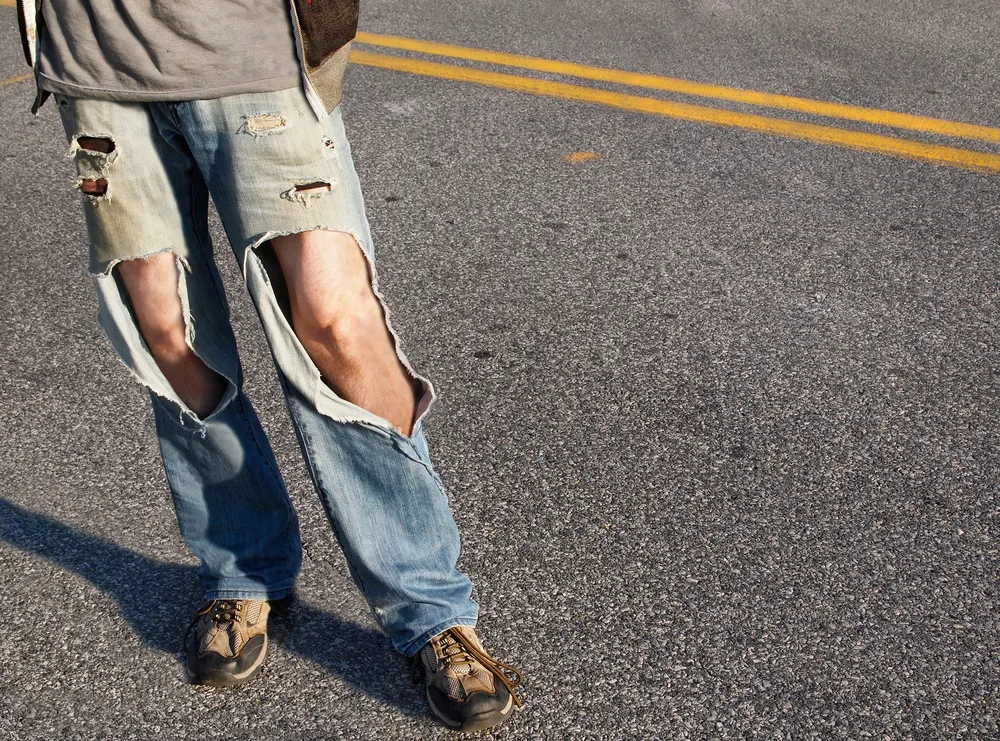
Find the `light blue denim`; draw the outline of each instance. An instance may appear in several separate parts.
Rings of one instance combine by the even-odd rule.
[[[460,537],[441,484],[431,465],[422,422],[435,396],[431,384],[413,372],[393,331],[399,358],[422,387],[414,433],[408,438],[385,420],[337,396],[323,380],[290,326],[284,280],[268,241],[274,236],[323,229],[353,234],[368,260],[377,296],[372,244],[360,189],[339,112],[318,121],[301,91],[297,89],[176,103],[129,103],[56,97],[77,169],[77,181],[105,180],[106,193],[82,196],[90,243],[90,267],[98,292],[99,320],[123,362],[150,392],[163,460],[183,539],[202,564],[198,572],[208,598],[276,599],[291,591],[300,568],[301,547],[296,516],[269,444],[242,386],[243,378],[223,287],[213,256],[207,225],[208,194],[214,201],[264,327],[303,454],[354,579],[397,651],[412,657],[433,635],[456,625],[474,626],[479,615],[469,578],[457,569]],[[114,269],[123,260],[139,259],[167,251],[176,254],[189,346],[209,366],[230,382],[219,407],[203,420],[186,407],[157,366],[142,337]],[[115,149],[106,155],[80,147],[80,137],[111,139]],[[319,183],[330,186],[299,193],[295,187]]]

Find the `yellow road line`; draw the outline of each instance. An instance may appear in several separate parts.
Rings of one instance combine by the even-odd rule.
[[[992,174],[1000,174],[1000,155],[912,141],[904,139],[776,118],[619,93],[606,90],[492,72],[466,67],[366,52],[354,49],[350,60],[359,64],[443,79],[472,83],[555,98],[605,105],[625,110],[691,121],[746,129],[758,132],[947,165]],[[27,73],[0,81],[2,87],[30,80],[33,74]]]
[[[3,87],[26,81],[32,78],[32,73],[29,73],[17,76],[0,81],[0,87]],[[1,3],[4,0],[0,0]]]
[[[696,96],[823,116],[954,137],[1000,143],[1000,129],[972,124],[896,112],[702,83],[679,79],[583,65],[547,59],[471,48],[399,37],[358,32],[357,41],[366,44],[446,57],[518,68]]]
[[[11,7],[15,7],[16,5],[16,0],[0,0],[0,6]]]
[[[1000,155],[918,142],[897,138],[714,108],[619,93],[605,90],[481,70],[467,67],[353,50],[351,60],[358,64],[444,79],[472,83],[543,96],[605,105],[625,110],[690,121],[740,128],[764,133],[963,168],[993,174],[1000,174]]]

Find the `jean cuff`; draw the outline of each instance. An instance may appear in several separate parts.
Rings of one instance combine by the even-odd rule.
[[[477,623],[477,618],[473,617],[466,618],[456,618],[443,622],[419,635],[402,646],[396,648],[400,653],[409,658],[415,656],[432,638],[448,629],[459,626],[466,627],[475,628]]]
[[[272,601],[280,599],[292,593],[295,589],[294,584],[272,588],[258,589],[221,589],[208,591],[205,595],[206,601],[215,600],[249,600]]]

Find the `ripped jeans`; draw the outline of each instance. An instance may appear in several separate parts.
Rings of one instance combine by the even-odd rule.
[[[292,590],[302,561],[298,522],[273,453],[243,388],[242,371],[221,278],[215,263],[207,223],[209,194],[213,198],[266,334],[305,460],[354,579],[397,651],[412,657],[430,637],[456,625],[475,626],[478,612],[469,578],[456,568],[461,539],[430,457],[421,423],[434,397],[432,384],[415,374],[395,342],[400,361],[422,388],[412,435],[408,437],[380,417],[334,394],[292,330],[287,289],[269,239],[322,228],[352,234],[367,257],[376,294],[373,250],[360,189],[338,108],[328,120],[318,122],[300,89],[296,89],[177,103],[116,102],[55,96],[77,168],[90,244],[90,272],[96,281],[100,322],[123,363],[150,392],[163,462],[183,539],[202,564],[198,573],[208,598],[277,599]],[[187,408],[161,371],[143,339],[114,266],[165,251],[176,255],[188,346],[207,366],[229,382],[217,409],[203,419]],[[103,140],[105,152],[82,147],[80,140]]]

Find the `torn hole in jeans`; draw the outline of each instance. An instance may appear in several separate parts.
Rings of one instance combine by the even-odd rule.
[[[249,249],[248,253],[256,256],[263,271],[266,284],[283,319],[278,331],[291,333],[289,346],[294,346],[302,364],[309,368],[309,374],[336,396],[335,392],[322,376],[320,371],[295,334],[292,324],[291,304],[289,290],[279,261],[270,239],[274,237],[291,235],[304,232],[268,232],[262,241]],[[401,349],[401,342],[390,321],[390,311],[379,289],[375,267],[359,236],[350,230],[321,227],[309,231],[319,230],[349,235],[364,258],[367,266],[369,283],[381,309],[383,321],[391,338],[395,353],[412,383],[416,399],[416,408],[414,418],[414,428],[423,417],[435,398],[433,387],[429,381],[416,373]],[[385,420],[381,420],[380,427],[394,430],[400,434],[396,428]],[[304,382],[294,384],[309,395],[309,390]],[[292,367],[284,371],[290,379],[296,376]],[[338,417],[338,421],[364,421]],[[277,362],[282,366],[282,358],[275,357]],[[310,397],[315,404],[319,400]],[[322,408],[322,412],[331,416]],[[371,415],[370,419],[379,419]],[[245,270],[251,267],[247,264]]]
[[[116,145],[113,139],[109,137],[93,137],[80,135],[76,139],[76,143],[81,150],[103,154],[109,154],[116,151]]]
[[[108,200],[110,197],[108,193],[108,182],[106,178],[91,179],[85,179],[81,178],[77,180],[77,188],[86,195],[91,197],[92,200]]]
[[[281,193],[283,199],[298,203],[306,208],[310,207],[312,201],[332,192],[333,186],[332,182],[328,180],[317,180],[311,182],[296,184],[290,189]]]
[[[276,112],[249,114],[243,117],[244,123],[238,132],[250,135],[254,138],[282,133],[287,128],[288,120],[284,114]]]
[[[108,170],[118,156],[116,142],[109,136],[95,136],[80,134],[72,138],[70,153],[78,162],[78,177],[76,181],[76,187],[87,196],[87,201],[95,204],[110,199],[109,183],[106,176]]]
[[[119,356],[134,378],[144,387],[154,394],[175,404],[179,409],[179,425],[192,427],[202,437],[206,436],[205,421],[220,411],[235,397],[235,381],[208,362],[195,346],[195,328],[191,310],[187,276],[192,270],[186,259],[172,250],[163,250],[151,254],[115,261],[108,269],[107,273],[95,277],[99,281],[111,281],[114,286],[109,292],[102,292],[104,301],[116,301],[118,307],[110,307],[109,317],[117,328],[113,333],[105,326]],[[203,365],[225,382],[225,387],[211,412],[202,416],[192,410],[184,401],[168,379],[147,341],[139,322],[137,313],[119,269],[122,264],[145,260],[167,252],[174,258],[177,280],[176,289],[181,308],[185,344]],[[117,342],[125,343],[121,348]]]

